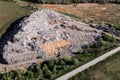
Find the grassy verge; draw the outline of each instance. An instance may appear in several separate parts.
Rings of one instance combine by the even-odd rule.
[[[120,61],[120,52],[110,57],[103,61],[88,69],[76,75],[69,79],[70,80],[119,80],[120,78],[120,68],[118,67],[120,67],[119,63],[120,65],[119,59]]]
[[[76,20],[81,20],[81,18],[73,14],[68,13],[59,11],[59,13],[63,14],[64,15],[68,16],[73,19]]]
[[[28,8],[23,8],[16,4],[16,3],[4,1],[0,1],[0,36],[3,34],[10,25],[12,23],[18,19],[31,13],[33,11],[26,9]]]

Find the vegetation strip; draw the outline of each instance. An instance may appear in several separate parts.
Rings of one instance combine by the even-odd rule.
[[[70,78],[70,77],[75,75],[80,72],[96,64],[99,62],[104,60],[108,57],[118,52],[119,50],[120,52],[120,47],[119,47],[115,49],[97,58],[93,60],[78,68],[68,73],[57,79],[55,80],[66,80]]]
[[[119,73],[120,75],[120,70],[119,66],[120,62],[119,63],[120,57],[120,52],[117,53],[112,56],[111,56],[105,60],[101,62],[96,65],[89,68],[82,72],[81,72],[74,76],[69,79],[70,80],[94,80],[92,79],[96,80],[100,79],[101,80],[108,80],[106,79],[113,80],[119,80],[120,78]]]
[[[37,3],[35,2],[42,4],[65,4],[78,3],[99,3],[103,4],[108,3],[115,3],[119,4],[120,2],[119,0],[26,0],[24,1],[29,1],[33,2]]]

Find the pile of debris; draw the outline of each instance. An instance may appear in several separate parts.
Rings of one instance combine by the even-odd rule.
[[[89,27],[89,25],[74,20],[69,18],[69,17],[63,15],[51,10],[45,9],[43,10],[42,10],[35,12],[21,20],[16,26],[12,27],[12,29],[11,30],[6,32],[2,37],[0,45],[0,51],[3,56],[4,61],[8,63],[9,64],[19,63],[25,61],[37,59],[42,58],[40,59],[45,59],[54,57],[58,56],[57,57],[65,56],[63,55],[74,53],[80,51],[83,47],[84,46],[90,44],[94,42],[101,37],[101,32],[93,28]]]

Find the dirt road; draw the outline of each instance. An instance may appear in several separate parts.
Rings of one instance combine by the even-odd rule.
[[[119,47],[115,49],[97,58],[87,63],[82,66],[81,66],[74,70],[56,79],[57,80],[66,80],[80,72],[81,72],[90,67],[104,60],[110,56],[111,56],[119,51],[120,51],[120,47]]]

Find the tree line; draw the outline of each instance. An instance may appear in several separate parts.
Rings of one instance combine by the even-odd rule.
[[[120,4],[120,0],[24,0],[27,1],[34,2],[42,4],[65,4],[78,3],[104,3],[102,4],[109,3],[116,3]]]

